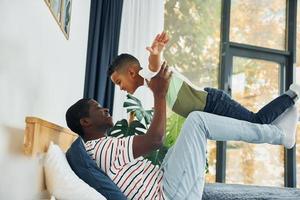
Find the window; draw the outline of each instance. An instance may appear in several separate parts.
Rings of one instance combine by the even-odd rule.
[[[168,33],[170,37],[170,41],[164,53],[164,56],[170,66],[175,66],[196,85],[206,87],[210,86],[214,87],[218,86],[219,54],[220,40],[221,1],[221,0],[214,1],[194,0],[183,1],[177,0],[165,0],[165,29]]]
[[[164,52],[164,56],[169,65],[175,67],[195,84],[201,87],[218,87],[219,56],[220,46],[220,32],[221,10],[221,0],[210,1],[200,0],[189,0],[185,1],[175,0],[165,0],[165,29],[168,33],[170,37],[169,45],[167,47]],[[216,147],[215,142],[209,141],[208,144],[208,154],[209,171],[206,176],[207,182],[215,182]]]
[[[173,0],[165,0],[165,29],[170,35],[170,45],[166,48],[164,56],[168,63],[175,66],[195,84],[201,87],[219,87],[231,93],[233,98],[251,110],[256,111],[283,92],[285,88],[285,80],[290,81],[291,74],[286,74],[284,70],[289,69],[294,51],[291,44],[296,44],[293,40],[293,18],[296,0],[229,0],[206,1],[202,0],[189,0],[185,1]],[[226,181],[230,183],[240,183],[271,186],[287,186],[294,187],[295,176],[292,167],[294,160],[292,150],[288,151],[288,164],[284,163],[285,152],[283,147],[268,145],[254,145],[238,142],[228,142],[226,151],[226,143],[218,142],[219,143],[209,142],[208,153],[209,172],[206,178],[208,182],[221,181]],[[298,136],[297,154],[297,163],[298,180],[300,180],[300,138]],[[300,83],[300,54],[298,50],[296,75],[297,82]],[[289,171],[290,177],[284,177],[284,167],[288,168],[285,172]],[[298,14],[298,34],[300,38],[300,18]],[[300,135],[300,124],[298,130]],[[296,47],[300,47],[299,42]],[[216,166],[216,162],[221,164]],[[221,71],[220,76],[217,74]]]
[[[227,143],[227,160],[226,183],[237,183],[261,185],[276,186],[283,186],[284,182],[283,173],[284,175],[283,160],[284,152],[282,146],[275,145],[261,144],[260,145],[241,142],[234,142],[232,141]],[[278,96],[280,83],[279,77],[280,67],[277,63],[261,60],[237,57],[233,57],[232,91],[232,97],[250,110],[256,112],[270,101]]]
[[[234,42],[247,44],[275,49],[285,50],[285,48],[286,6],[286,0],[231,0],[230,27],[230,41]]]
[[[221,66],[221,87],[232,94],[233,98],[235,98],[251,110],[254,110],[259,108],[285,90],[287,84],[291,84],[293,56],[295,52],[294,44],[295,16],[296,11],[295,7],[296,1],[292,0],[256,1],[238,0],[224,1],[222,5],[222,32],[224,32],[221,42],[222,55]],[[259,149],[258,145],[245,145],[247,154],[244,163],[248,163],[249,172],[240,171],[242,177],[234,178],[230,171],[239,171],[240,165],[229,167],[230,161],[230,157],[226,159],[226,143],[219,142],[218,147],[220,153],[217,162],[222,164],[217,166],[217,180],[222,182],[243,183],[263,185],[270,185],[295,187],[296,180],[295,167],[295,152],[292,150],[283,151],[276,147]],[[260,169],[263,165],[261,161],[269,162],[269,165],[276,167],[269,173],[263,172],[263,174],[270,177],[275,173],[275,179],[269,179],[261,175]],[[233,151],[234,143],[228,142],[228,146],[227,151]],[[249,86],[237,85],[236,81],[243,81]],[[268,84],[268,93],[262,84]],[[252,102],[247,100],[246,95],[250,98],[254,98]],[[247,66],[241,74],[239,70],[245,66]],[[257,102],[261,97],[264,102]],[[248,96],[251,92],[255,97]],[[274,159],[270,157],[275,153]]]

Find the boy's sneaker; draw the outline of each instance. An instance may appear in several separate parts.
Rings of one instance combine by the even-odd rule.
[[[276,119],[275,120],[272,124],[273,124],[282,130],[283,130],[284,134],[284,136],[282,140],[282,145],[283,145],[288,149],[292,148],[295,144],[296,138],[296,131],[298,119],[298,111],[296,106],[293,106],[287,110]]]
[[[297,98],[300,98],[300,85],[299,85],[295,83],[294,83],[290,85],[289,89],[293,91],[295,94],[296,92]]]

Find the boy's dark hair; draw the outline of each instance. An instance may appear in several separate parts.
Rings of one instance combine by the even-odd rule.
[[[138,65],[140,68],[140,64],[137,58],[129,54],[124,53],[119,55],[114,59],[107,72],[108,76],[110,76],[116,71],[124,67],[129,63],[133,63]]]
[[[82,127],[80,123],[80,119],[84,117],[88,117],[89,115],[89,110],[90,104],[89,106],[89,101],[93,99],[90,98],[83,98],[78,101],[69,108],[66,113],[66,121],[67,125],[72,131],[76,133],[83,138],[84,134]]]

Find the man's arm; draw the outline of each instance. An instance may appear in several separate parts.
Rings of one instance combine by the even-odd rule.
[[[164,32],[161,32],[163,33],[157,35],[154,40],[151,46],[146,48],[150,53],[150,55],[148,59],[149,64],[148,67],[150,71],[155,72],[159,71],[161,64],[161,54],[163,49],[167,43],[168,43],[169,39],[168,35]]]
[[[171,74],[168,70],[168,68],[163,65],[160,70],[160,71],[156,76],[152,78],[148,85],[153,92],[154,98],[154,113],[152,121],[148,130],[146,134],[144,135],[135,136],[133,140],[133,154],[135,158],[146,155],[152,151],[157,149],[162,146],[165,135],[166,125],[166,99],[165,101],[169,81]]]

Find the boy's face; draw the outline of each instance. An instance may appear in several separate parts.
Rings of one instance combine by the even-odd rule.
[[[125,91],[131,94],[133,94],[137,88],[138,86],[137,78],[138,74],[134,70],[129,68],[128,70],[120,71],[113,71],[115,72],[111,75],[111,79],[114,84],[119,86],[121,91],[122,90]]]

